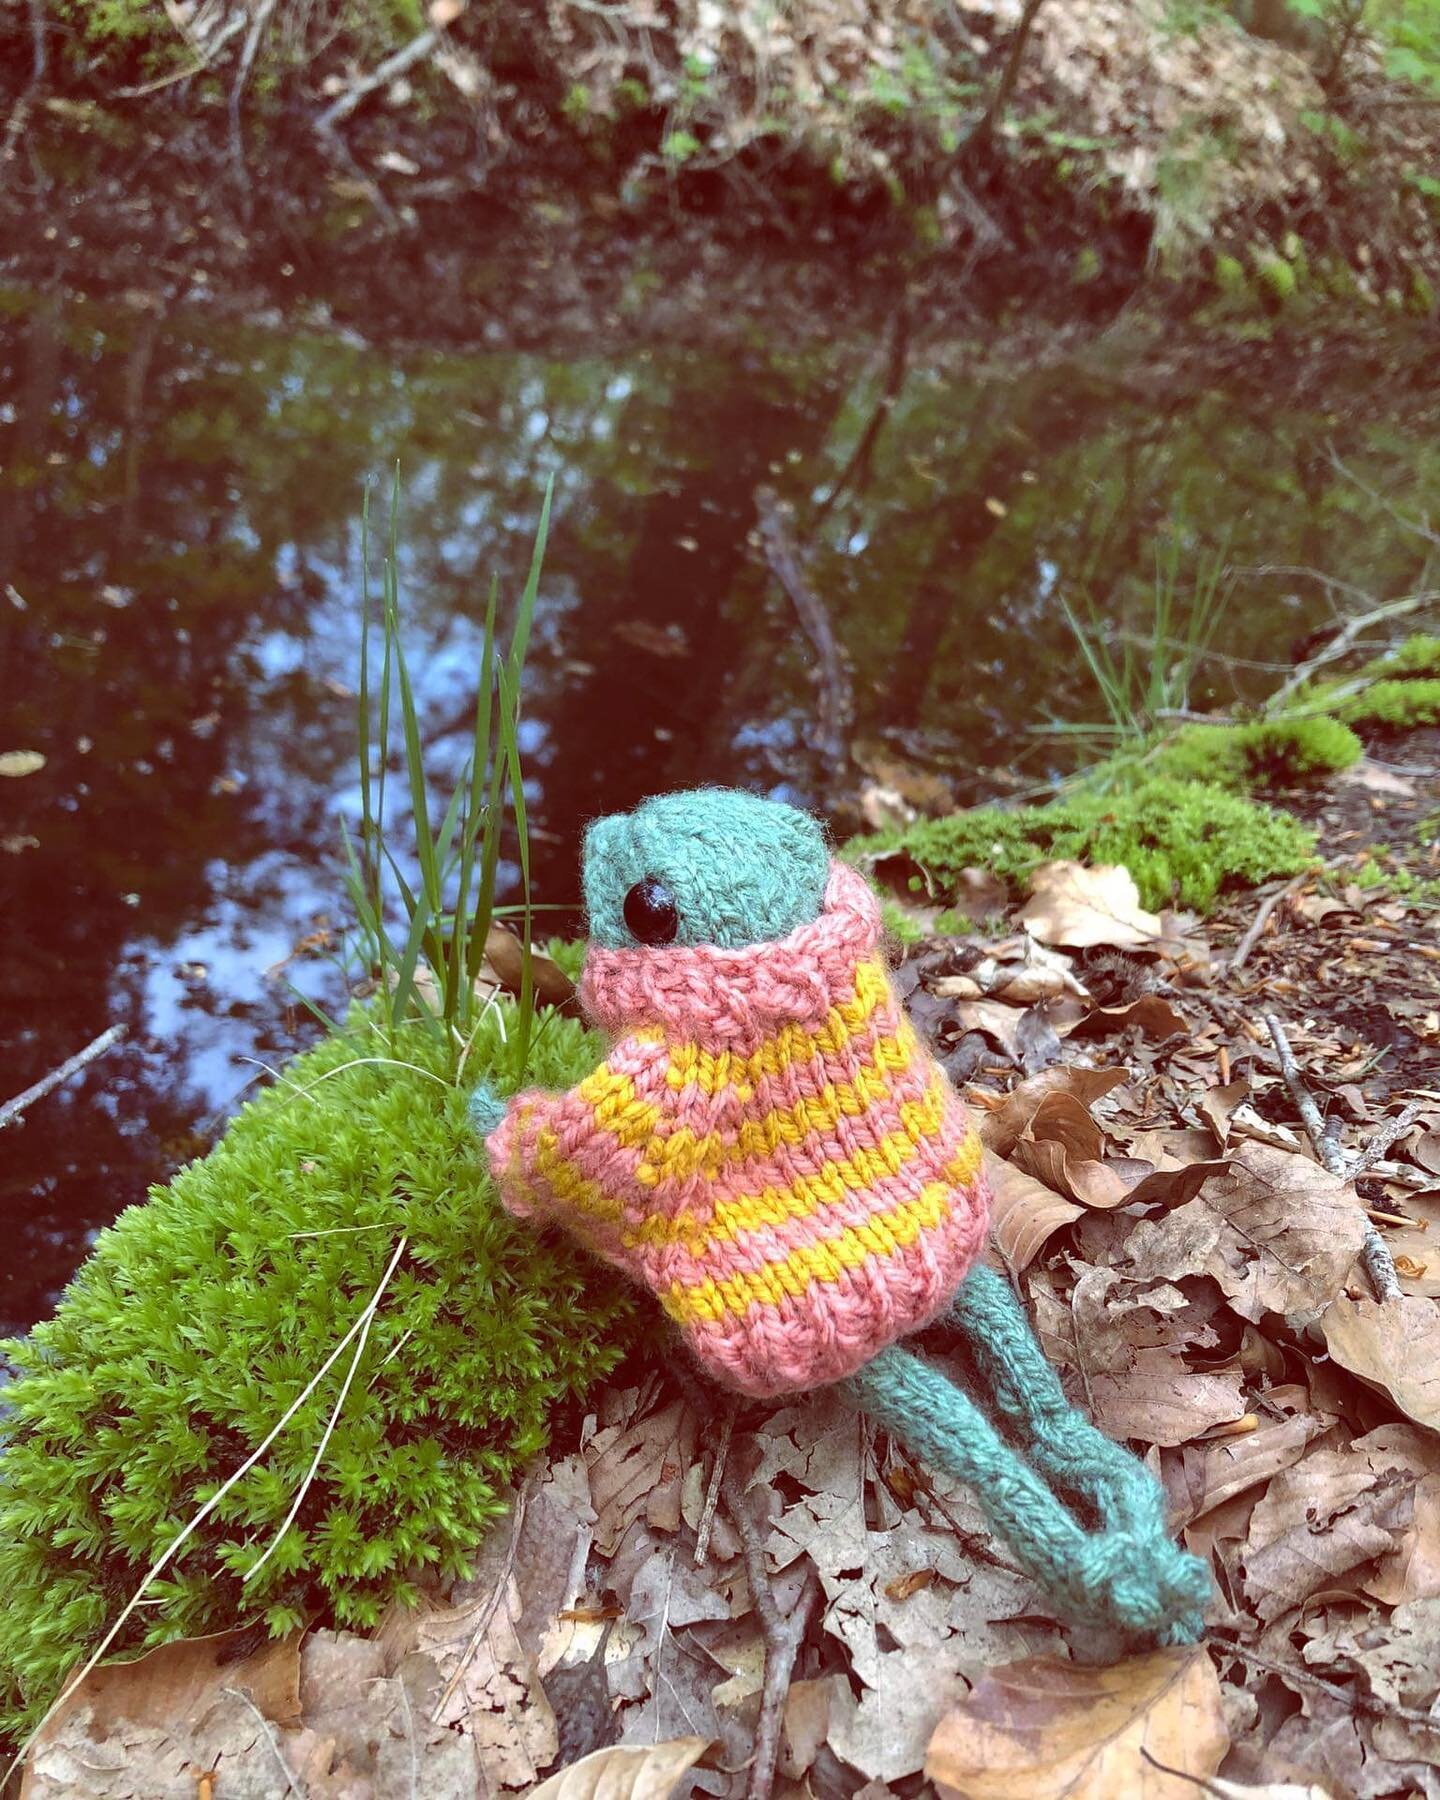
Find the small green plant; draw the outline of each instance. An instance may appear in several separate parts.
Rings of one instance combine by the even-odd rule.
[[[362,814],[358,849],[345,835],[348,895],[358,923],[364,961],[385,995],[381,1009],[395,1032],[417,1015],[448,1053],[452,1071],[460,1066],[477,1017],[476,985],[492,920],[507,791],[513,811],[522,880],[522,982],[512,1055],[516,1080],[524,1068],[532,1026],[531,924],[528,837],[518,746],[520,684],[549,525],[551,489],[544,496],[527,580],[519,602],[509,652],[503,659],[496,650],[497,585],[492,582],[488,598],[470,754],[438,826],[433,825],[419,721],[402,637],[398,566],[399,472],[391,492],[388,542],[383,567],[379,672],[376,679],[369,586],[369,502],[367,493],[362,526],[363,595],[357,733]],[[387,833],[387,774],[397,710],[419,877],[403,865]],[[435,982],[435,998],[418,978],[422,956]],[[399,933],[389,923],[397,903],[403,924]]]
[[[916,866],[916,889],[942,901],[960,898],[962,871],[979,866],[1007,882],[1018,899],[1037,866],[1054,859],[1124,864],[1135,878],[1146,906],[1181,905],[1207,911],[1224,892],[1304,869],[1311,858],[1315,837],[1294,819],[1213,784],[1159,778],[1113,794],[1085,790],[1048,804],[1011,810],[985,807],[852,842],[846,854],[901,852]]]
[[[1222,619],[1232,584],[1223,550],[1204,556],[1193,584],[1187,590],[1180,573],[1182,551],[1178,532],[1156,547],[1151,617],[1143,640],[1129,632],[1115,632],[1090,609],[1085,617],[1062,596],[1063,613],[1103,700],[1108,719],[1104,723],[1042,728],[1123,742],[1141,740],[1151,734],[1165,713],[1185,709],[1199,663],[1207,652]]]
[[[467,1108],[467,1089],[483,1076],[508,1093],[528,1069],[545,1085],[568,1087],[594,1067],[600,1046],[578,1022],[549,1013],[534,1033],[528,972],[517,1000],[479,1004],[472,987],[490,925],[504,798],[511,795],[525,895],[525,968],[529,967],[528,853],[517,743],[518,689],[549,515],[548,493],[508,656],[495,651],[496,592],[490,594],[471,762],[432,831],[421,742],[401,634],[396,574],[398,490],[392,497],[379,674],[374,678],[367,603],[360,676],[361,830],[348,873],[368,961],[382,984],[236,1116],[218,1146],[105,1230],[51,1319],[0,1350],[8,1381],[0,1445],[0,1732],[32,1729],[67,1678],[93,1660],[252,1620],[280,1635],[309,1620],[372,1627],[390,1602],[412,1600],[425,1573],[463,1573],[516,1468],[542,1445],[553,1406],[605,1375],[633,1335],[628,1294],[591,1276],[578,1254],[514,1225],[497,1201]],[[385,770],[397,713],[420,873],[412,883],[387,833]],[[434,994],[417,978],[421,954],[429,960]]]

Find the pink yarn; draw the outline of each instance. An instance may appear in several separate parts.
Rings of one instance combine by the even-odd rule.
[[[840,1379],[944,1308],[981,1248],[987,1210],[978,1143],[961,1102],[910,1026],[878,959],[879,913],[869,887],[853,870],[833,863],[821,915],[779,941],[742,948],[590,949],[580,987],[586,1011],[618,1040],[597,1073],[563,1096],[534,1091],[517,1096],[488,1145],[505,1204],[516,1214],[560,1221],[599,1255],[652,1289],[712,1373],[749,1394],[770,1395]]]

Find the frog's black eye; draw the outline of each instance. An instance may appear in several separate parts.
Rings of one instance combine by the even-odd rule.
[[[661,946],[674,941],[679,928],[679,916],[674,897],[665,885],[654,877],[647,876],[633,886],[624,897],[623,914],[626,926],[636,941],[649,946]]]

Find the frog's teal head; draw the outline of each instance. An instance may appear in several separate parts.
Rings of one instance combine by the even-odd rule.
[[[730,789],[708,788],[657,796],[631,811],[592,822],[585,836],[582,879],[592,941],[609,949],[709,944],[730,948],[777,940],[821,914],[829,869],[829,852],[823,829],[815,818],[787,805]]]

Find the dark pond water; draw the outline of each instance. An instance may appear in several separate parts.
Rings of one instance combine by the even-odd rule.
[[[576,833],[585,818],[660,788],[708,779],[738,782],[803,800],[855,791],[863,767],[882,779],[943,780],[961,802],[1045,782],[1058,750],[1026,727],[1098,710],[1059,610],[1062,594],[1145,631],[1158,541],[1177,536],[1182,575],[1222,546],[1237,569],[1304,564],[1385,596],[1413,583],[1423,548],[1329,459],[1332,447],[1378,495],[1419,507],[1436,492],[1435,401],[1421,353],[1395,351],[1401,373],[1342,358],[1260,376],[1240,352],[1217,361],[1113,344],[1006,367],[945,332],[873,334],[833,317],[805,331],[662,335],[605,358],[374,347],[355,335],[196,308],[13,291],[0,295],[0,751],[39,751],[44,769],[0,780],[1,1098],[17,1092],[116,1019],[130,1027],[129,1042],[0,1138],[0,1331],[46,1313],[96,1228],[207,1143],[252,1080],[309,1033],[284,981],[316,994],[334,991],[333,968],[291,950],[338,919],[339,822],[358,811],[354,726],[362,486],[400,458],[404,473],[403,596],[427,742],[442,780],[463,758],[489,575],[513,598],[521,585],[545,476],[556,475],[555,523],[537,612],[524,733],[539,897],[573,900]],[[854,766],[840,772],[818,756],[813,653],[761,551],[756,493],[765,488],[796,508],[794,532],[855,672]],[[1302,577],[1240,573],[1222,639],[1232,656],[1273,659],[1325,614],[1323,590]],[[1230,699],[1232,676],[1214,664],[1214,697]]]

